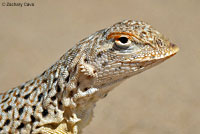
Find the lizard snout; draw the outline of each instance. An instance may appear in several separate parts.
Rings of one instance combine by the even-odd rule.
[[[174,43],[170,43],[170,48],[175,52],[173,53],[177,53],[179,51],[179,47],[175,44]]]

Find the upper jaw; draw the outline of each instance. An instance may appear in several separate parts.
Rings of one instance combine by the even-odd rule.
[[[132,53],[130,52],[133,50],[126,51],[126,53],[118,53],[118,55],[124,56],[126,60],[121,61],[124,62],[140,62],[149,61],[153,60],[166,59],[173,56],[174,55],[179,51],[179,47],[176,45],[172,43],[169,43],[167,46],[159,48],[156,48],[147,54],[145,51],[147,51],[142,49],[136,52]]]
[[[136,53],[137,57],[136,55],[137,58],[134,57],[136,56],[132,56],[128,58],[127,59],[127,60],[122,61],[122,63],[135,64],[135,63],[139,64],[143,64],[140,66],[146,67],[144,66],[149,66],[151,64],[158,63],[162,63],[160,62],[164,61],[173,56],[179,51],[179,47],[176,45],[172,43],[170,43],[167,50],[166,49],[164,53],[158,53],[154,52],[154,53],[146,56],[142,55],[144,56],[141,56],[140,53],[139,51],[137,55]],[[139,54],[140,56],[138,56]],[[135,58],[132,58],[133,57]]]
[[[172,43],[170,43],[168,47],[163,49],[164,50],[160,50],[160,53],[158,50],[156,53],[156,51],[152,54],[150,55],[152,56],[149,56],[143,57],[142,61],[141,59],[136,60],[139,61],[144,62],[144,61],[159,60],[164,60],[169,58],[173,56],[179,51],[179,47],[176,45]],[[164,52],[161,52],[162,51]]]
[[[170,43],[169,46],[169,48],[166,56],[160,59],[167,59],[173,56],[179,51],[179,47],[176,45],[172,43]]]

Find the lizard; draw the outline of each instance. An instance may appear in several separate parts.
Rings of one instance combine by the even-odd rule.
[[[105,98],[112,89],[128,78],[144,71],[162,62],[176,54],[179,50],[178,46],[172,43],[150,25],[143,21],[125,20],[120,22],[116,23],[109,27],[99,31],[80,41],[72,48],[67,51],[59,60],[40,75],[14,88],[10,89],[5,92],[0,94],[0,133],[31,134],[41,133],[48,134],[78,134],[82,133],[82,129],[89,124],[93,116],[93,110],[96,105],[96,102],[102,98]]]

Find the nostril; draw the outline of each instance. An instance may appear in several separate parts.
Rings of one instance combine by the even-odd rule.
[[[176,45],[172,43],[170,43],[170,44],[172,48],[175,47],[176,47]]]
[[[175,53],[179,51],[179,47],[176,45],[172,43],[170,43],[170,46],[171,48]]]

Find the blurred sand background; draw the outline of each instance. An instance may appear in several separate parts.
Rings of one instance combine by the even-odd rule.
[[[38,75],[51,65],[70,48],[77,42],[98,30],[102,29],[122,20],[127,19],[141,20],[146,21],[180,47],[180,51],[177,55],[160,65],[149,70],[126,81],[114,90],[104,99],[98,102],[92,123],[84,129],[84,134],[200,134],[200,43],[200,26],[200,0],[101,0],[58,0],[31,0],[36,5],[33,7],[6,7],[0,6],[0,89],[3,91],[16,86]],[[0,3],[5,2],[25,2],[25,0],[0,0]]]

